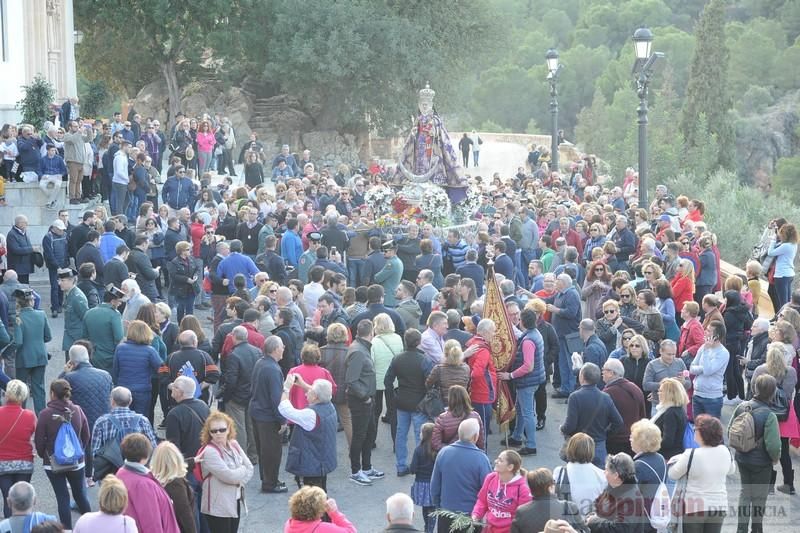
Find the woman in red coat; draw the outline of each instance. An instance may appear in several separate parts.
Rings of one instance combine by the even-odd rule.
[[[698,318],[699,312],[699,305],[695,302],[691,301],[685,303],[682,309],[681,314],[684,322],[681,328],[681,333],[678,345],[678,355],[683,358],[687,356],[693,360],[696,355],[698,350],[705,342],[704,337],[705,333],[702,325]]]
[[[694,300],[695,285],[694,281],[695,277],[694,265],[691,260],[685,259],[681,259],[678,265],[678,269],[676,274],[670,282],[676,311],[682,312],[684,303]],[[681,324],[683,320],[682,317],[678,322]]]
[[[5,518],[11,517],[11,510],[8,505],[7,500],[9,489],[15,483],[21,481],[30,482],[32,476],[34,464],[34,455],[31,443],[36,426],[36,415],[23,407],[29,394],[27,385],[20,380],[12,380],[6,385],[5,398],[5,405],[0,408],[0,488],[2,492]]]
[[[490,346],[496,330],[494,323],[490,320],[483,319],[478,323],[476,335],[467,342],[468,349],[464,351],[464,356],[470,368],[471,380],[469,390],[473,408],[480,416],[486,432],[488,433],[492,406],[497,397],[497,377]]]

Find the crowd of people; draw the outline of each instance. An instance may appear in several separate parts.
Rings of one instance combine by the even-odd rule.
[[[72,200],[99,192],[112,208],[98,207],[72,222],[68,210],[59,211],[40,246],[29,241],[26,216],[19,213],[5,240],[5,270],[0,288],[0,326],[5,404],[0,410],[0,485],[5,505],[0,531],[52,531],[55,523],[77,530],[234,533],[246,509],[246,485],[257,472],[263,495],[289,492],[281,467],[294,479],[286,532],[357,530],[327,493],[329,475],[337,475],[337,433],[342,430],[349,453],[349,481],[368,488],[387,475],[371,459],[382,422],[393,441],[396,477],[413,476],[412,489],[387,499],[388,531],[412,530],[416,504],[428,533],[479,522],[491,533],[532,531],[651,532],[678,520],[685,532],[719,533],[728,512],[726,477],[738,471],[742,485],[734,517],[741,533],[760,532],[769,493],[795,493],[790,445],[799,435],[796,401],[800,292],[791,292],[798,231],[782,218],[769,224],[761,260],[748,262],[745,275],[723,278],[717,239],[704,222],[705,204],[657,187],[651,205],[638,206],[637,174],[629,168],[620,186],[600,179],[590,155],[552,172],[546,150],[533,148],[516,176],[469,177],[482,199],[465,228],[441,230],[422,220],[396,233],[375,223],[379,214],[364,200],[367,190],[396,187],[395,175],[378,163],[364,169],[317,167],[308,149],[298,158],[287,145],[272,159],[253,136],[240,155],[245,176],[234,175],[234,133],[224,117],[179,118],[169,135],[160,132],[159,122],[133,114],[130,121],[90,122],[67,116],[67,133],[48,130],[40,136],[23,124],[17,142],[20,180],[47,179],[52,159],[64,150]],[[537,456],[537,432],[545,430],[551,401],[566,402],[566,419],[560,427],[562,464],[524,470],[523,458]],[[39,253],[49,274],[51,319],[63,315],[62,355],[49,343],[56,335],[30,279]],[[34,511],[36,454],[56,494],[57,517]],[[510,388],[516,414],[507,431],[492,421],[501,383]],[[502,327],[512,330],[517,347],[507,367],[496,368],[493,347]],[[486,293],[496,283],[508,325],[488,318]],[[66,360],[58,379],[45,383],[48,360]],[[89,176],[73,157],[80,141],[92,166]],[[99,511],[92,512],[86,489],[100,482]],[[758,313],[767,296],[774,302],[775,317]],[[169,167],[160,190],[158,173],[169,150]],[[727,428],[721,423],[724,404],[734,408]],[[490,435],[501,433],[500,450],[490,450]],[[761,275],[769,278],[769,296],[761,294]],[[16,126],[3,127],[4,140],[16,136]],[[73,526],[72,498],[81,516]],[[781,464],[782,484],[777,485],[776,462]]]

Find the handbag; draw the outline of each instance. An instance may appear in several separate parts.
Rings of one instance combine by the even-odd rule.
[[[113,416],[109,416],[108,419],[116,431],[116,436],[106,441],[103,445],[93,457],[93,478],[96,480],[101,480],[108,475],[116,472],[124,463],[120,447],[121,440],[125,436],[118,422]]]
[[[571,501],[571,493],[570,482],[567,470],[567,464],[563,465],[556,482],[555,489],[556,497],[560,500]]]
[[[34,266],[40,268],[44,267],[44,258],[41,252],[35,251],[33,251],[31,255],[31,259]]]
[[[425,395],[418,405],[417,410],[425,414],[429,419],[433,419],[437,417],[445,411],[445,407],[441,397],[440,391],[438,387],[434,387],[428,389]]]
[[[583,340],[581,338],[580,333],[576,332],[567,334],[564,337],[567,347],[569,353],[577,352],[582,353],[585,347]]]
[[[671,520],[666,530],[673,532],[678,531],[679,527],[682,523],[682,519],[684,514],[684,505],[686,490],[687,492],[688,479],[693,460],[694,448],[690,452],[686,473],[681,478],[677,480],[671,500]]]

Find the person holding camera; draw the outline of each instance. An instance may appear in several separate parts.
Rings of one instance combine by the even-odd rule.
[[[723,343],[726,333],[724,322],[713,320],[705,328],[704,344],[698,349],[697,354],[690,367],[690,373],[695,376],[693,386],[692,409],[695,418],[702,414],[708,414],[720,419],[723,400],[723,384],[725,373],[730,355]]]

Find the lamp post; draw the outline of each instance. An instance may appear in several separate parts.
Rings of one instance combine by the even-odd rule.
[[[640,28],[635,31],[633,38],[636,59],[633,69],[636,76],[635,85],[639,101],[637,109],[638,121],[638,157],[639,179],[639,206],[646,209],[648,202],[647,190],[648,186],[647,146],[648,102],[648,88],[654,65],[665,54],[658,52],[652,52],[653,33],[647,28]]]
[[[559,62],[559,55],[556,49],[551,48],[546,52],[545,56],[548,74],[546,78],[550,85],[550,96],[551,94],[550,106],[552,118],[551,149],[551,171],[559,171],[559,152],[558,129],[558,113],[557,86],[558,76],[563,66]]]

